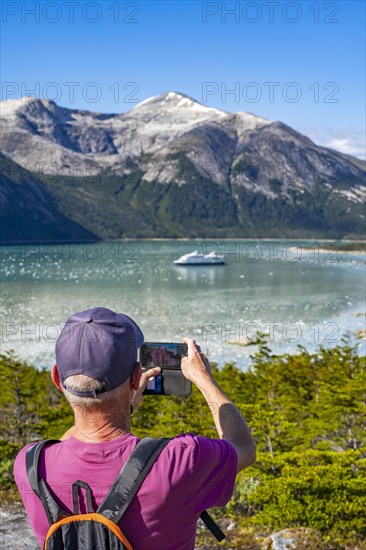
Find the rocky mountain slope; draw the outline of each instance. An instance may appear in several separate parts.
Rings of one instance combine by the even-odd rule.
[[[55,202],[47,188],[30,173],[20,167],[0,153],[0,172],[1,176],[0,199],[0,243],[40,242],[89,241],[94,241],[98,238],[92,233],[60,213]]]
[[[170,92],[144,101],[125,114],[103,114],[62,108],[51,101],[28,98],[1,103],[2,151],[7,157],[32,173],[45,187],[62,215],[101,238],[144,237],[214,237],[218,236],[239,237],[338,237],[362,235],[364,231],[365,163],[358,159],[314,144],[310,139],[278,121],[272,121],[247,113],[231,113],[207,107],[182,94]]]

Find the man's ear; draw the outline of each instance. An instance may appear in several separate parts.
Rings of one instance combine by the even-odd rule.
[[[54,365],[51,370],[51,377],[54,383],[59,390],[60,391],[62,392],[62,388],[58,371],[57,369],[57,365]]]
[[[133,370],[130,377],[130,382],[133,388],[133,389],[137,390],[139,387],[141,377],[142,373],[141,363],[140,362],[136,362],[133,368]]]

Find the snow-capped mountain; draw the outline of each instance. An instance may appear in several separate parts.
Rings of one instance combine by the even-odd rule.
[[[233,143],[239,142],[247,130],[270,123],[264,119],[245,113],[234,115],[204,106],[186,96],[172,92],[160,96],[147,99],[126,113],[107,115],[84,111],[61,108],[51,101],[34,99],[30,97],[2,102],[0,112],[3,131],[2,148],[3,152],[20,165],[33,171],[35,164],[44,168],[45,173],[54,171],[57,167],[59,173],[69,175],[72,164],[80,170],[90,171],[93,165],[104,168],[121,166],[126,159],[143,155],[159,153],[156,160],[175,149],[175,144],[193,132],[205,130],[209,133],[221,132]],[[154,179],[156,173],[152,162],[147,175],[148,180]],[[206,150],[209,161],[212,155]]]
[[[348,220],[341,233],[359,233],[365,192],[365,163],[358,159],[314,144],[310,139],[278,121],[273,121],[248,113],[231,113],[208,107],[181,93],[168,92],[145,100],[124,114],[103,114],[61,107],[52,101],[29,98],[1,102],[1,149],[6,157],[41,179],[60,206],[61,212],[90,231],[104,238],[120,237],[126,234],[125,225],[118,223],[118,229],[112,230],[109,223],[99,231],[84,222],[84,217],[73,211],[74,205],[80,201],[79,210],[86,211],[92,202],[106,199],[120,202],[115,215],[130,207],[143,210],[145,223],[143,234],[148,236],[181,235],[185,223],[193,217],[197,221],[220,217],[212,226],[231,228],[230,233],[242,236],[253,231],[257,216],[268,228],[277,225],[307,227],[322,231],[317,225],[322,215],[308,212],[321,208],[339,219],[339,211]],[[98,194],[88,198],[81,193],[75,200],[66,200],[64,183],[71,177],[89,177],[94,174],[99,176]],[[192,209],[186,204],[174,217],[174,223],[169,220],[175,207],[170,201],[183,200],[193,192],[199,201],[210,202],[209,215],[201,204]],[[155,217],[147,213],[149,195],[158,211]],[[305,221],[294,219],[304,210],[308,211]],[[65,177],[59,185],[54,185],[55,175]],[[112,180],[115,196],[110,197],[111,185],[104,182]],[[67,196],[77,192],[68,185]],[[352,216],[355,223],[354,232],[352,228]],[[333,225],[328,219],[327,229]],[[199,233],[198,225],[193,232]],[[132,220],[127,225],[130,231]]]

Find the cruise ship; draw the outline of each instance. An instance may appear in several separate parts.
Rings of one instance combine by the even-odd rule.
[[[224,265],[225,261],[223,257],[217,254],[213,251],[207,254],[202,254],[195,250],[194,252],[183,255],[181,257],[174,261],[174,264],[179,265],[187,266],[194,265],[192,266],[203,265]]]

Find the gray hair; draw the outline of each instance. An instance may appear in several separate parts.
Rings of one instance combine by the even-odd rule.
[[[72,407],[77,406],[92,408],[100,405],[106,403],[121,402],[124,396],[127,379],[124,383],[110,391],[98,394],[97,397],[84,397],[76,395],[72,393],[63,387],[62,388],[65,397]],[[103,383],[89,376],[81,374],[67,376],[67,385],[71,388],[80,391],[93,391],[103,388]]]

